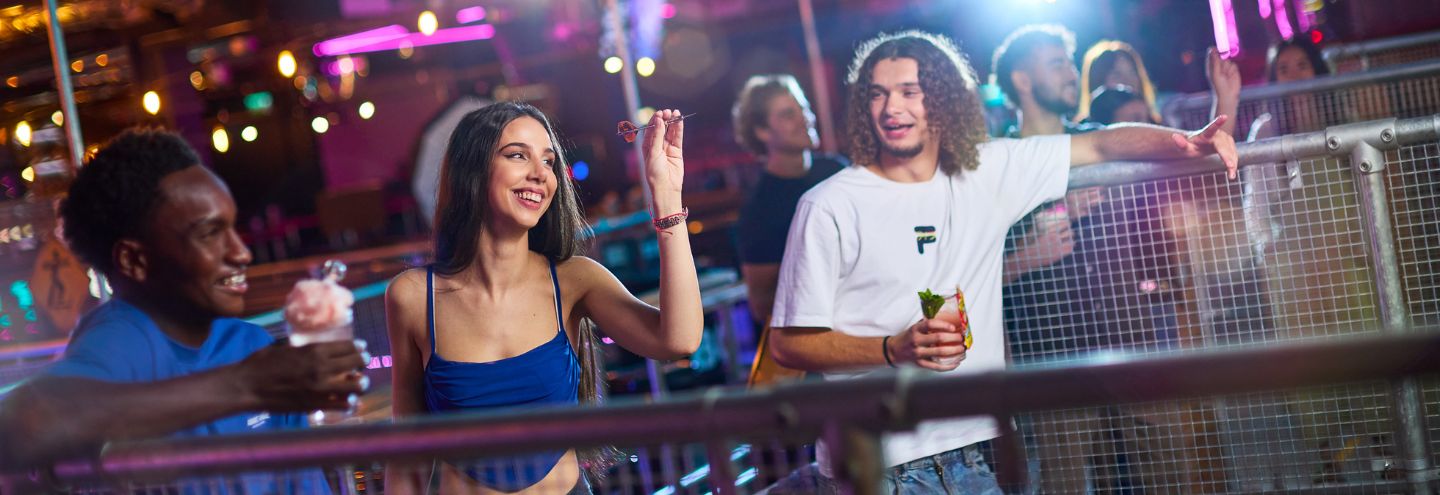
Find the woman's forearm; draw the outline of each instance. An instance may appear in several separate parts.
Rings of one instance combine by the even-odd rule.
[[[678,356],[689,355],[700,346],[704,317],[695,263],[689,240],[688,226],[685,222],[657,231],[661,267],[659,295],[660,327],[667,350]],[[656,219],[681,212],[679,194],[656,194]]]

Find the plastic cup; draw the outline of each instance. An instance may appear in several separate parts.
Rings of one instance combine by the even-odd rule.
[[[956,294],[945,295],[945,303],[937,313],[934,319],[950,323],[955,326],[957,332],[965,337],[965,344],[968,351],[972,339],[969,326],[968,315],[962,314],[960,299]],[[938,357],[931,358],[932,361],[946,367],[958,365],[964,356]]]
[[[333,327],[316,331],[296,331],[292,326],[289,333],[289,341],[291,345],[297,347],[315,343],[339,341],[354,341],[353,325],[350,321]],[[349,408],[341,410],[316,410],[309,414],[309,421],[312,426],[330,425],[344,423],[353,417],[358,408],[359,402],[357,397],[353,396]]]

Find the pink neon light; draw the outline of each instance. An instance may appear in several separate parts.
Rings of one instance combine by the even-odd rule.
[[[351,46],[341,50],[322,50],[318,44],[315,49],[318,56],[326,56],[364,53],[397,49],[406,44],[412,47],[416,47],[479,40],[492,39],[495,34],[494,26],[489,24],[441,29],[428,36],[418,33],[411,33],[398,37],[377,39],[373,43]]]
[[[405,37],[410,34],[407,29],[400,25],[396,24],[327,40],[317,43],[312,50],[316,56],[326,56],[344,53],[349,50],[371,44]]]
[[[1294,37],[1294,31],[1289,18],[1288,9],[1286,5],[1286,0],[1273,0],[1274,11],[1275,15],[1275,22],[1280,34],[1284,40],[1288,40]]]
[[[478,6],[461,9],[456,12],[456,21],[461,24],[466,24],[474,22],[483,21],[486,16],[486,11],[484,7]]]
[[[675,17],[676,13],[676,6],[672,3],[666,3],[661,6],[661,17],[664,19],[670,19]]]
[[[1271,16],[1272,12],[1272,6],[1270,2],[1265,0],[1261,0],[1258,2],[1259,12],[1262,19],[1267,19]]]
[[[1232,0],[1210,0],[1210,5],[1212,17],[1212,23],[1215,36],[1216,48],[1226,59],[1238,55],[1240,47],[1239,37],[1234,14]]]

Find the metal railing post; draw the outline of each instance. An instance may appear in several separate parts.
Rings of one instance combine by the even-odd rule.
[[[856,495],[879,495],[885,467],[883,452],[881,448],[881,435],[879,431],[837,421],[829,421],[824,427],[824,438],[829,455],[830,467],[835,481],[839,486],[841,494]]]
[[[1363,226],[1367,235],[1380,322],[1384,331],[1392,333],[1407,333],[1409,315],[1403,290],[1385,178],[1386,158],[1383,149],[1398,149],[1395,119],[1327,128],[1327,145],[1333,150],[1348,149],[1359,195]],[[1397,448],[1400,458],[1400,466],[1410,484],[1411,494],[1433,494],[1430,484],[1429,461],[1423,401],[1417,379],[1413,376],[1390,381],[1390,393]]]
[[[709,471],[708,477],[711,489],[716,495],[734,495],[749,492],[736,485],[737,473],[734,461],[730,458],[734,442],[724,439],[715,439],[706,443],[706,455],[708,459]]]

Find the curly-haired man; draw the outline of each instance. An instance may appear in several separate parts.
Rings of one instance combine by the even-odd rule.
[[[862,44],[848,74],[851,166],[818,185],[801,198],[789,235],[773,312],[771,342],[777,360],[783,365],[843,378],[888,366],[915,366],[944,373],[975,373],[1005,368],[1001,299],[1003,241],[1009,227],[1037,205],[1065,195],[1070,166],[1116,160],[1196,157],[1217,153],[1232,171],[1236,161],[1234,142],[1213,123],[1195,134],[1143,125],[1117,127],[1079,136],[1062,135],[988,141],[973,69],[951,41],[941,36],[914,31],[880,36]],[[883,443],[888,469],[884,481],[903,493],[1000,493],[998,485],[975,445],[999,435],[993,418],[971,418],[922,422],[914,431],[887,435]],[[954,292],[957,288],[965,293],[974,341],[970,350],[950,323],[922,318],[916,291]],[[820,492],[836,491],[823,447],[820,453]]]

